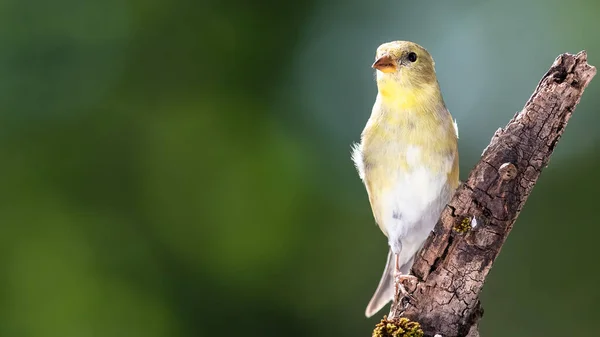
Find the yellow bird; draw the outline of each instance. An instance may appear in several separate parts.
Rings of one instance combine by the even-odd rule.
[[[403,294],[407,293],[398,281],[413,277],[409,275],[415,255],[421,247],[436,223],[443,209],[452,196],[459,183],[459,167],[457,142],[458,136],[457,127],[445,105],[435,73],[434,62],[428,51],[416,43],[404,41],[394,41],[379,46],[376,53],[376,60],[372,66],[376,71],[378,93],[369,119],[361,135],[361,142],[353,147],[352,157],[361,179],[365,185],[375,220],[387,238],[390,249],[382,278],[365,312],[367,317],[374,315],[394,297],[394,279]]]

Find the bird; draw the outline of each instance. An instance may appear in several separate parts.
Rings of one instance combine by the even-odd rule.
[[[375,61],[372,66],[375,70],[378,91],[372,111],[358,143],[353,144],[351,157],[366,189],[375,222],[387,238],[389,249],[386,265],[379,284],[366,309],[365,316],[371,317],[391,301],[397,291],[408,295],[401,282],[414,277],[410,272],[414,259],[438,220],[443,209],[450,200],[459,184],[458,128],[456,122],[446,107],[436,75],[434,60],[427,50],[414,42],[404,41],[391,41],[377,47]]]

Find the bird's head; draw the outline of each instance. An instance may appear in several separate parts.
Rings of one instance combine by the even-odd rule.
[[[403,87],[420,87],[433,85],[437,84],[433,59],[426,49],[415,43],[406,41],[393,41],[382,45],[378,47],[375,60],[372,67],[377,70],[377,80],[378,84],[392,85],[396,84]]]

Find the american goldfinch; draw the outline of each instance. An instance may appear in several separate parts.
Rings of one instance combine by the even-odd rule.
[[[373,67],[376,71],[378,93],[369,119],[361,135],[361,142],[353,146],[352,159],[366,188],[375,221],[386,236],[390,248],[384,273],[365,313],[367,317],[374,315],[392,299],[396,290],[394,284],[406,295],[400,281],[414,277],[409,275],[414,258],[436,223],[443,209],[459,185],[459,167],[457,141],[458,137],[457,127],[445,105],[436,76],[433,59],[426,49],[415,43],[404,41],[395,41],[379,45]]]

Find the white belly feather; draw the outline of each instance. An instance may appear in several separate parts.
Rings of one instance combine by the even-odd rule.
[[[452,189],[448,183],[448,174],[452,168],[454,157],[440,155],[438,159],[442,170],[433,170],[423,162],[421,147],[409,146],[401,149],[395,148],[393,156],[404,156],[408,167],[407,170],[386,171],[389,175],[386,180],[391,182],[392,187],[383,191],[370,191],[370,193],[380,193],[377,198],[377,205],[371,205],[379,210],[379,226],[385,229],[391,249],[395,254],[399,254],[399,262],[401,266],[410,261],[414,254],[419,250],[436,223],[441,212],[452,195]],[[355,148],[353,157],[362,179],[367,180],[370,170],[365,172],[363,159],[360,154],[361,146]]]

